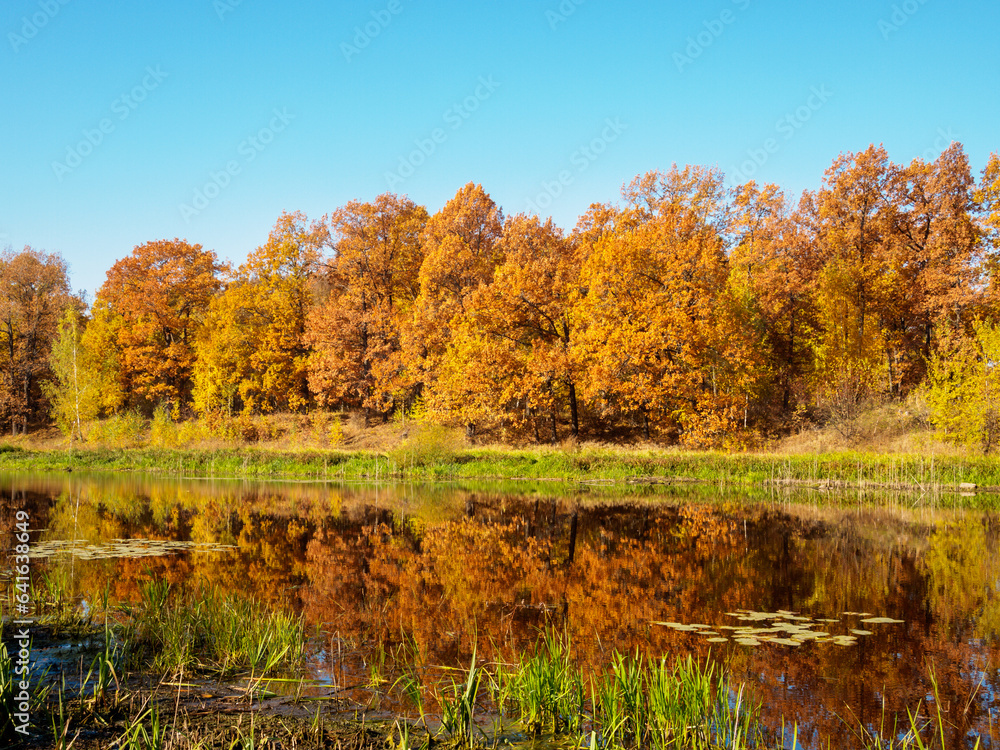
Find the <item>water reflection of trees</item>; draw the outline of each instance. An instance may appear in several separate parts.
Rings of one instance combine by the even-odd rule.
[[[903,625],[877,626],[853,648],[813,643],[794,650],[768,644],[756,650],[714,646],[737,675],[753,683],[770,716],[799,719],[803,736],[832,737],[837,745],[848,743],[849,730],[841,718],[877,725],[883,710],[903,713],[929,693],[928,664],[933,663],[955,736],[986,725],[991,704],[996,711],[1000,525],[995,514],[887,508],[835,509],[812,506],[647,501],[631,505],[466,492],[456,488],[387,488],[246,485],[242,483],[121,481],[106,487],[97,480],[68,481],[36,491],[5,489],[6,507],[29,505],[49,538],[83,538],[94,541],[136,537],[236,544],[235,554],[196,553],[162,557],[95,561],[75,567],[77,592],[92,593],[110,585],[114,601],[136,601],[140,582],[155,577],[183,586],[208,585],[252,594],[276,605],[302,607],[308,621],[357,643],[396,645],[405,636],[426,664],[467,662],[475,633],[480,655],[506,659],[533,643],[539,629],[551,624],[571,631],[576,657],[589,669],[602,669],[610,649],[653,655],[710,654],[707,640],[651,623],[672,620],[710,625],[736,624],[724,614],[738,608],[800,611],[811,616],[839,618],[844,611],[862,611],[906,620]],[[985,673],[989,688],[970,701],[976,680]]]
[[[885,510],[859,512],[696,505],[633,509],[556,507],[556,511],[507,501],[493,506],[479,497],[475,514],[415,533],[408,525],[374,518],[356,530],[322,529],[309,545],[310,584],[303,598],[310,619],[337,623],[343,630],[391,642],[406,632],[429,662],[453,662],[469,654],[469,633],[477,632],[480,651],[500,658],[526,646],[547,621],[570,628],[579,660],[598,670],[610,649],[649,654],[709,654],[705,639],[649,624],[667,619],[716,625],[735,622],[723,614],[738,608],[775,611],[783,608],[843,621],[828,626],[841,633],[861,623],[841,613],[861,611],[903,619],[903,625],[878,625],[853,648],[811,643],[793,651],[773,646],[727,652],[732,669],[757,687],[771,717],[798,717],[804,734],[849,740],[852,731],[844,722],[874,727],[913,706],[930,693],[928,666],[933,666],[956,739],[975,727],[984,732],[995,690],[970,701],[978,674],[994,665],[987,684],[996,687],[996,638],[987,617],[995,603],[997,534],[980,514],[952,515],[944,522],[934,515]],[[976,641],[950,626],[957,616],[974,623]],[[569,540],[574,512],[579,526],[573,560],[569,561]],[[963,544],[962,555],[940,545]],[[953,587],[965,592],[964,598],[950,596]]]

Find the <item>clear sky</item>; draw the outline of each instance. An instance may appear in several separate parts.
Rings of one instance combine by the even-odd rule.
[[[316,219],[353,199],[368,200],[390,189],[436,211],[467,181],[480,182],[507,214],[535,210],[569,230],[591,203],[616,200],[623,184],[639,173],[677,163],[719,166],[734,183],[741,177],[779,183],[791,196],[817,187],[835,156],[882,142],[895,162],[934,157],[953,139],[963,142],[977,175],[1000,144],[1000,3],[957,0],[803,2],[747,0],[641,2],[594,0],[482,3],[444,1],[188,0],[118,3],[71,0],[0,0],[0,245],[59,252],[70,262],[73,287],[95,293],[110,266],[143,242],[179,236],[238,263],[263,242],[282,210],[299,210]]]

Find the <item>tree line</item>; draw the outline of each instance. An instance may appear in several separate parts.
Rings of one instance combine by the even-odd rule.
[[[199,245],[178,239],[147,242],[113,265],[90,308],[70,293],[65,261],[29,248],[0,257],[0,415],[16,432],[49,417],[78,438],[89,421],[131,409],[148,414],[165,404],[176,418],[327,409],[361,410],[373,420],[409,412],[509,439],[553,440],[571,434],[645,437],[700,447],[743,445],[786,428],[796,419],[821,419],[839,409],[922,392],[940,426],[958,438],[989,449],[1000,432],[993,395],[1000,386],[997,269],[1000,245],[1000,157],[995,153],[977,180],[961,145],[955,142],[934,161],[895,165],[881,146],[840,155],[825,173],[821,187],[791,202],[777,185],[725,187],[721,171],[696,165],[649,172],[624,185],[618,203],[593,204],[570,233],[532,214],[507,216],[479,185],[469,183],[435,215],[403,196],[389,193],[348,204],[315,221],[298,212],[282,214],[265,242],[235,268]]]

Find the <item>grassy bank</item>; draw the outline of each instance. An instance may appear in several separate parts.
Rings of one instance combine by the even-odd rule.
[[[382,452],[366,450],[277,450],[265,448],[167,449],[163,448],[40,450],[8,446],[0,452],[0,471],[37,471],[148,472],[187,476],[330,480],[399,480],[530,479],[569,482],[658,483],[683,481],[751,485],[802,483],[835,488],[877,487],[902,490],[960,490],[962,485],[975,484],[981,490],[1000,490],[1000,460],[992,457],[911,455],[840,452],[796,455],[673,451],[662,449],[631,449],[586,445],[567,448],[403,448]]]

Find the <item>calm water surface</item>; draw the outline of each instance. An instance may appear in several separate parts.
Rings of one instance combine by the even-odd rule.
[[[375,674],[392,681],[402,660],[431,668],[468,665],[474,632],[482,659],[508,659],[532,645],[546,625],[569,629],[577,661],[589,670],[602,671],[613,649],[650,655],[718,657],[750,685],[771,727],[798,721],[800,742],[806,747],[854,745],[856,726],[889,723],[932,695],[930,674],[936,675],[942,707],[951,725],[949,747],[959,747],[981,736],[984,748],[1000,745],[1000,648],[1000,514],[992,510],[956,510],[915,497],[873,498],[759,494],[694,487],[626,496],[595,486],[572,492],[529,484],[491,487],[309,484],[62,475],[0,477],[0,586],[10,588],[9,560],[15,511],[30,513],[35,549],[55,553],[33,560],[33,576],[63,581],[83,603],[109,589],[112,602],[137,602],[142,582],[164,578],[179,588],[205,584],[246,593],[301,613],[317,629],[312,666],[315,676],[366,702],[362,687]],[[854,645],[809,641],[799,646],[737,644],[725,628],[746,624],[747,611],[812,618],[812,630],[837,636],[860,630]],[[124,539],[196,543],[171,550],[142,544],[143,556],[126,556]],[[700,625],[705,635],[661,623]],[[862,624],[871,615],[903,622]],[[387,699],[390,710],[405,709],[398,699]],[[75,550],[50,545],[75,540]]]

